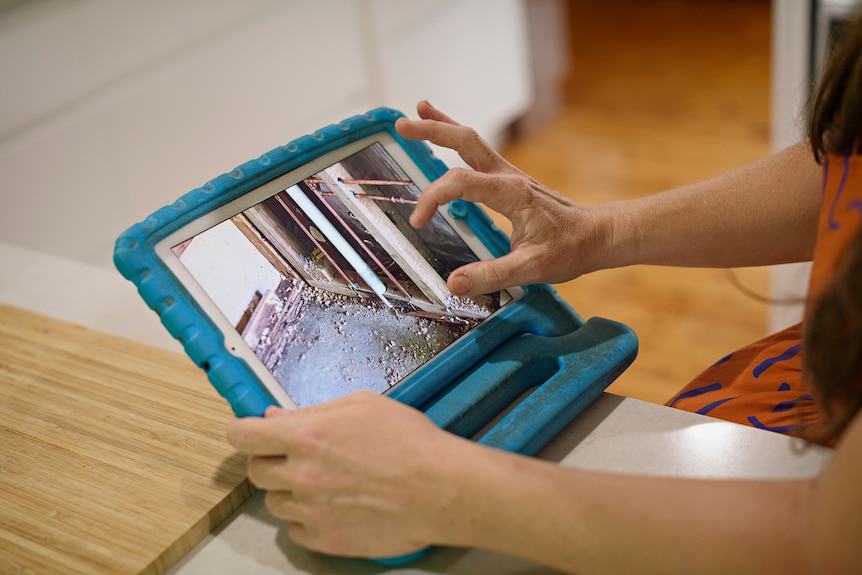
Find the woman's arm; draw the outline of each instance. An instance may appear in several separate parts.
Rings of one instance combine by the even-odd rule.
[[[486,461],[476,464],[482,467],[483,486],[460,477],[464,501],[458,506],[472,512],[453,534],[453,543],[507,552],[572,573],[599,573],[678,574],[805,573],[805,515],[802,502],[809,497],[810,483],[797,481],[716,481],[636,476],[559,468],[537,462],[507,460],[494,454],[485,454]]]
[[[722,267],[774,264],[809,259],[812,253],[821,194],[821,171],[806,141],[726,174],[691,185],[642,198],[589,206],[581,205],[542,185],[504,160],[470,128],[460,125],[424,101],[417,108],[421,120],[399,119],[395,128],[405,138],[425,140],[456,150],[472,170],[454,168],[425,189],[410,221],[417,226],[425,225],[437,207],[457,197],[482,203],[512,220],[511,254],[495,260],[475,263],[456,270],[449,278],[449,287],[455,294],[484,293],[511,286],[565,281],[596,270],[638,264]]]
[[[466,511],[463,519],[441,533],[449,533],[448,543],[494,549],[575,573],[737,574],[748,573],[789,575],[794,573],[845,574],[862,572],[862,489],[862,418],[858,417],[819,478],[808,480],[709,480],[635,476],[563,468],[533,460],[520,460],[489,451],[473,455],[469,465],[455,469],[456,476],[448,480],[462,487],[455,507]]]
[[[579,470],[484,447],[439,430],[424,415],[391,399],[361,392],[322,405],[268,417],[233,420],[227,432],[232,444],[250,455],[249,474],[255,485],[267,490],[267,506],[274,515],[290,520],[289,535],[300,545],[334,555],[382,557],[404,554],[431,544],[491,549],[573,573],[741,574],[858,573],[862,562],[862,454],[862,420],[858,415],[820,477],[810,480],[710,480],[649,477]]]
[[[615,249],[630,256],[623,263],[711,267],[738,267],[752,265],[766,265],[811,260],[822,194],[822,168],[816,162],[808,142],[804,141],[755,162],[701,182],[653,195],[607,205],[614,218],[614,227],[621,231],[614,243]]]

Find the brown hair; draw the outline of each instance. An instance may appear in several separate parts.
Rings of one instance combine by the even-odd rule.
[[[862,11],[858,11],[855,15],[847,21],[833,47],[828,61],[809,106],[808,135],[817,161],[821,163],[825,153],[846,154],[853,153],[858,146],[862,131]]]
[[[803,355],[806,374],[813,385],[818,403],[827,419],[824,427],[811,429],[803,435],[808,439],[821,443],[829,443],[838,438],[862,406],[862,227],[843,251],[835,273],[812,304],[810,312],[806,319],[803,340]]]
[[[803,339],[803,354],[806,374],[827,420],[824,427],[811,428],[802,434],[808,439],[827,444],[838,438],[862,406],[862,228],[846,246],[833,276],[811,305],[806,317]],[[835,44],[809,108],[809,138],[816,160],[821,164],[826,153],[845,155],[856,153],[862,141],[862,12],[857,12],[842,29],[840,41]]]

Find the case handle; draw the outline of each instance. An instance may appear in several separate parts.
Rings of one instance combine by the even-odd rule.
[[[543,336],[527,333],[517,335],[488,355],[482,364],[473,368],[422,410],[440,427],[462,436],[473,436],[506,411],[520,397],[527,395],[478,439],[478,443],[509,451],[533,455],[594,400],[615,379],[631,364],[637,353],[637,338],[633,331],[623,324],[602,318],[591,318],[580,328],[562,336]],[[433,548],[425,548],[404,556],[373,559],[379,563],[392,566],[413,562]]]

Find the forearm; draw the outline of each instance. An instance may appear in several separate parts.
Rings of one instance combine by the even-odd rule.
[[[650,196],[598,206],[610,228],[607,259],[608,267],[638,264],[671,265],[702,267],[736,267],[774,264],[809,260],[812,253],[820,204],[822,179],[821,168],[815,161],[806,141],[751,164],[698,183]]]
[[[556,466],[535,460],[491,454],[490,459],[473,459],[487,469],[469,475],[481,481],[461,478],[470,485],[458,507],[463,517],[449,529],[450,544],[488,548],[575,573],[717,573],[794,573],[807,571],[804,501],[813,484],[803,481],[714,481],[643,477],[592,472]]]

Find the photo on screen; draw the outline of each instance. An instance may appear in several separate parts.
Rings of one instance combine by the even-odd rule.
[[[480,259],[439,212],[425,228],[413,228],[408,220],[421,191],[380,143],[374,143],[323,170],[292,185],[172,248],[176,256],[298,407],[315,404],[359,390],[385,392],[482,321],[509,299],[505,292],[466,298],[451,295],[445,280],[455,268]]]

